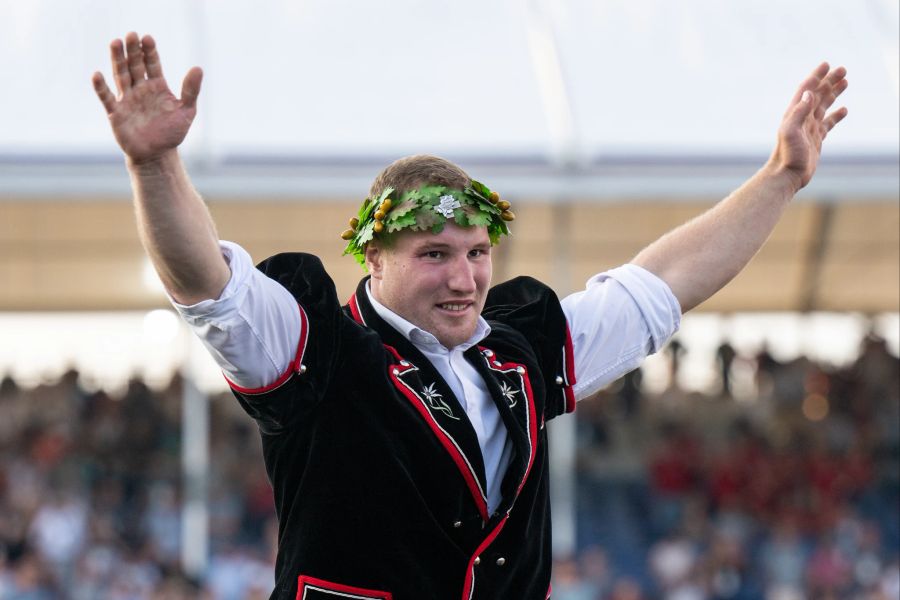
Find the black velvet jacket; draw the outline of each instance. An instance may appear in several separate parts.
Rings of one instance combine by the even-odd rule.
[[[508,600],[545,600],[549,595],[551,556],[546,420],[573,409],[571,347],[565,318],[553,290],[530,278],[519,278],[491,288],[483,315],[492,328],[489,336],[464,355],[483,377],[506,426],[515,451],[501,486],[503,499],[494,514],[487,514],[485,471],[477,437],[460,403],[429,361],[413,345],[378,316],[368,301],[364,279],[346,307],[340,307],[333,283],[316,257],[304,254],[281,254],[264,261],[258,268],[288,289],[299,302],[303,331],[294,364],[276,383],[258,390],[234,388],[240,404],[259,424],[268,475],[273,485],[279,525],[279,543],[273,599]]]

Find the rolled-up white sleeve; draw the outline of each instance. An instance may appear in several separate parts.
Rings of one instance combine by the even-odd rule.
[[[301,332],[301,315],[297,302],[285,288],[256,269],[250,255],[239,245],[226,241],[219,241],[222,253],[231,270],[231,277],[219,298],[206,300],[192,305],[182,305],[169,298],[174,307],[193,330],[232,383],[242,388],[253,389],[262,388],[278,380],[291,366],[297,351]]]
[[[681,317],[680,305],[667,284],[655,275],[637,265],[628,264],[594,276],[588,280],[585,290],[571,294],[562,300],[562,307],[568,321],[572,341],[576,382],[573,388],[577,400],[585,398],[626,373],[638,367],[645,357],[659,350],[678,329]]]

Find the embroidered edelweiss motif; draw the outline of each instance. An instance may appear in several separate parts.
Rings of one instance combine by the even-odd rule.
[[[514,407],[517,402],[517,398],[514,396],[520,391],[510,386],[505,382],[501,382],[501,392],[504,397],[507,401],[510,408]]]
[[[435,383],[433,383],[422,389],[422,394],[432,410],[436,410],[442,412],[452,419],[459,420],[459,418],[454,415],[451,408],[442,399],[442,395],[434,389]]]
[[[449,218],[453,216],[453,212],[455,208],[460,208],[461,206],[460,202],[451,195],[447,194],[439,198],[440,204],[434,207],[435,211],[441,213],[445,218]]]

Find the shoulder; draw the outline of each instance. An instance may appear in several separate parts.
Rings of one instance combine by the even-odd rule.
[[[265,275],[279,283],[291,293],[297,301],[306,306],[314,299],[318,301],[325,301],[336,306],[339,305],[334,282],[327,272],[320,258],[311,254],[299,252],[278,253],[260,262],[256,267]]]
[[[550,287],[536,279],[526,276],[520,276],[490,288],[482,315],[488,320],[510,321],[529,320],[549,316],[560,317],[564,318],[557,295]]]
[[[567,335],[567,325],[566,318],[556,294],[549,286],[531,277],[520,276],[498,285],[489,291],[483,314],[495,333],[506,336],[520,336],[528,341],[538,354],[550,355],[556,352],[565,342]]]

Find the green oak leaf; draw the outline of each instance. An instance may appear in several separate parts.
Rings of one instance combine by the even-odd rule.
[[[438,214],[432,210],[428,209],[420,210],[415,213],[415,225],[414,229],[419,230],[424,230],[436,226],[439,222],[443,227],[443,223]]]
[[[373,220],[366,224],[359,233],[356,240],[357,245],[361,248],[373,238],[374,234],[374,229],[375,221]]]
[[[415,209],[418,205],[416,199],[411,198],[407,198],[403,200],[396,206],[391,209],[388,214],[388,221],[393,220],[408,214],[411,211]]]
[[[492,216],[488,213],[480,211],[474,211],[473,213],[468,215],[468,224],[474,226],[486,226],[490,225],[492,220]]]
[[[448,190],[447,186],[435,185],[428,185],[419,189],[423,197],[424,196],[432,196],[436,200],[442,195],[444,195]]]
[[[415,212],[408,212],[399,216],[394,216],[392,213],[390,220],[386,221],[387,232],[390,233],[409,227],[416,225],[417,217]]]

